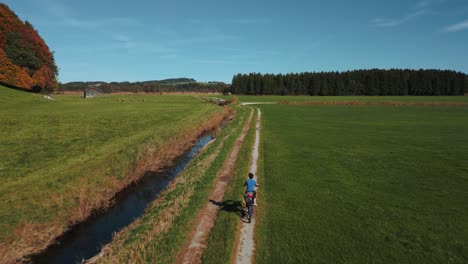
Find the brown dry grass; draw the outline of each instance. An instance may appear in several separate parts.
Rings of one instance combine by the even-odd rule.
[[[7,245],[1,245],[0,252],[3,252],[0,256],[0,263],[20,263],[28,260],[23,257],[33,252],[41,251],[44,247],[43,245],[53,244],[55,236],[61,232],[62,228],[60,224],[40,223],[21,223],[15,230],[15,231],[8,240],[12,242]],[[30,242],[34,241],[34,243]]]
[[[229,101],[233,104],[238,104],[239,100],[238,97],[235,96]]]
[[[182,134],[171,137],[168,141],[161,145],[148,145],[146,149],[139,156],[136,165],[125,180],[120,182],[113,178],[98,190],[90,190],[82,187],[77,194],[78,207],[77,212],[71,217],[70,222],[74,223],[83,221],[91,215],[96,210],[105,208],[112,204],[111,199],[119,192],[138,180],[149,171],[153,172],[162,170],[172,165],[174,160],[188,150],[193,144],[193,142],[203,134],[210,133],[217,130],[222,122],[232,114],[231,110],[224,107],[222,112],[215,113],[210,119],[202,124],[198,128],[187,130]]]
[[[194,182],[199,181],[218,154],[226,141],[227,137],[219,139],[221,142],[212,154],[209,155],[202,160],[193,165],[193,169],[189,172],[185,172],[170,183],[166,190],[152,204],[147,211],[152,210],[157,207],[163,207],[164,209],[156,215],[151,217],[146,224],[142,218],[141,218],[119,232],[113,239],[113,243],[103,248],[102,252],[97,256],[90,260],[89,263],[141,263],[145,262],[145,257],[144,253],[149,243],[154,243],[170,230],[176,217],[186,208],[190,199],[194,193]],[[131,231],[136,228],[143,225],[148,228],[142,233],[138,235],[138,243],[134,243],[123,245],[128,238]],[[172,199],[170,199],[172,193],[175,192],[182,189],[181,193]]]

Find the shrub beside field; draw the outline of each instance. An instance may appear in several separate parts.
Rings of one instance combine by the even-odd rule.
[[[192,142],[202,133],[216,127],[229,112],[190,96],[139,96],[127,95],[99,97],[87,100],[74,96],[58,96],[56,100],[47,100],[38,95],[24,93],[0,87],[0,152],[2,156],[0,163],[0,228],[2,232],[0,236],[0,262],[8,262],[34,252],[43,248],[75,222],[83,220],[97,208],[108,206],[109,200],[114,194],[139,177],[146,171],[157,171],[170,164],[173,159],[191,146]]]
[[[468,203],[468,167],[466,161],[468,154],[468,111],[467,107],[445,106],[321,106],[261,105],[263,113],[262,135],[264,179],[260,198],[265,201],[262,210],[258,210],[256,257],[256,263],[465,263],[468,259]]]

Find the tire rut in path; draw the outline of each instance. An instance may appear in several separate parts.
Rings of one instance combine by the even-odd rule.
[[[250,223],[241,222],[241,226],[239,232],[237,235],[235,250],[236,248],[234,263],[244,264],[248,264],[253,263],[253,259],[255,248],[254,233],[256,220],[255,216]],[[261,121],[261,112],[259,108],[256,123],[255,140],[252,153],[251,161],[250,172],[254,174],[254,179],[257,180],[257,165],[259,154],[260,129]]]
[[[222,168],[217,174],[215,184],[209,196],[209,200],[198,214],[193,228],[186,240],[176,260],[177,263],[201,263],[201,258],[206,246],[208,236],[214,224],[219,208],[218,203],[222,202],[226,188],[233,173],[235,164],[246,135],[249,130],[254,111],[251,112],[247,120],[228,157],[225,161]]]

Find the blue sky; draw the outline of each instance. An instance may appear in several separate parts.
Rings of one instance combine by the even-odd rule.
[[[375,0],[281,1],[245,0],[153,1],[85,0],[75,1],[45,0],[3,0],[23,20],[30,20],[54,52],[60,71],[59,80],[63,82],[76,81],[139,81],[181,77],[190,77],[200,81],[222,81],[230,83],[234,74],[251,72],[278,73],[313,71],[338,71],[367,68],[428,68],[451,69],[468,73],[468,0]]]

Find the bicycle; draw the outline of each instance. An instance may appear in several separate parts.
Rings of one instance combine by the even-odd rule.
[[[249,224],[252,221],[254,213],[254,193],[252,192],[248,192],[244,194],[244,198],[246,207],[246,211],[245,213],[247,217]]]

